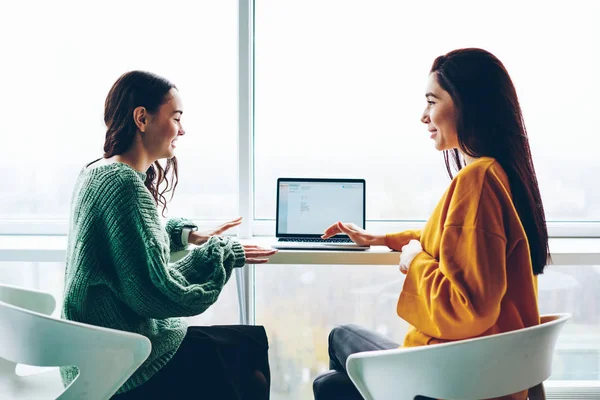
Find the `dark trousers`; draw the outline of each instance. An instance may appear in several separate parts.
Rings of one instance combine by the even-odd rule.
[[[349,324],[336,327],[330,332],[329,339],[330,371],[318,376],[313,383],[314,400],[362,400],[362,397],[346,373],[346,360],[352,354],[365,351],[384,350],[397,349],[400,345],[381,335],[356,325]],[[424,400],[429,398],[419,396],[418,399]]]
[[[230,326],[189,327],[186,335],[180,347],[171,360],[149,380],[135,389],[112,397],[113,400],[164,399],[241,400],[269,400],[270,372],[268,361],[268,343],[266,333],[262,326]]]

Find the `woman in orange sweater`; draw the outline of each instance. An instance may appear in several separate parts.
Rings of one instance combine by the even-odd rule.
[[[401,250],[400,269],[407,276],[397,304],[397,314],[412,325],[404,341],[404,346],[420,346],[505,332],[539,324],[536,275],[542,273],[548,257],[548,237],[544,212],[524,123],[515,88],[503,64],[489,52],[479,49],[459,49],[437,58],[433,63],[426,90],[427,106],[420,120],[426,125],[437,150],[443,151],[448,172],[452,178],[451,159],[458,172],[422,231],[408,231],[384,235],[370,234],[354,225],[338,222],[327,229],[324,238],[340,233],[348,234],[355,243],[366,245],[386,245],[395,250]],[[344,325],[334,329],[328,338],[331,371],[316,378],[313,387],[316,399],[362,399],[344,371],[347,356],[355,352],[396,348],[397,344],[382,336],[354,325]],[[506,397],[523,400],[528,396],[526,391]]]

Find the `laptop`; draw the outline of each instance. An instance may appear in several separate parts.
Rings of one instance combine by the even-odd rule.
[[[324,241],[321,236],[328,227],[339,221],[353,223],[365,229],[366,188],[365,179],[278,178],[277,186],[276,236],[279,240],[272,246],[279,249],[325,250],[367,250],[369,246],[359,246],[351,241],[347,235],[337,235]]]

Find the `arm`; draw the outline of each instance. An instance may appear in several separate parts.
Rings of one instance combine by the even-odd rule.
[[[206,245],[196,248],[185,258],[174,264],[168,264],[168,254],[165,247],[151,247],[146,249],[146,264],[137,265],[133,275],[130,267],[127,273],[125,268],[118,268],[118,277],[122,285],[126,286],[126,290],[122,291],[120,296],[125,303],[137,313],[146,317],[160,319],[172,317],[200,315],[218,299],[222,289],[229,279],[233,268],[244,265],[244,252],[239,243],[219,238],[212,238]]]
[[[502,237],[473,227],[449,226],[444,228],[441,240],[439,261],[425,252],[419,253],[411,263],[397,307],[398,315],[427,335],[439,338],[454,340],[477,336],[489,329],[497,320],[500,310],[501,301],[507,289],[506,274],[506,240]]]
[[[153,199],[142,185],[136,186],[128,182],[122,182],[116,190],[111,190],[111,196],[105,200],[104,218],[108,256],[111,260],[110,266],[111,286],[117,296],[135,312],[149,318],[163,318],[195,315],[201,313],[214,303],[228,279],[233,267],[244,265],[244,253],[240,244],[227,239],[215,238],[201,247],[196,248],[186,257],[177,263],[169,264],[169,244],[165,233],[160,224]]]
[[[194,248],[188,255],[177,262],[169,265],[181,273],[189,282],[197,284],[212,280],[213,276],[220,273],[214,268],[215,264],[215,257],[218,265],[223,265],[224,269],[225,284],[231,276],[233,268],[245,266],[245,251],[240,243],[227,237],[211,236],[205,244],[200,247]]]
[[[421,230],[408,230],[402,232],[386,234],[385,237],[384,244],[391,249],[398,251],[401,251],[402,247],[410,242],[410,240],[420,240],[421,234]]]

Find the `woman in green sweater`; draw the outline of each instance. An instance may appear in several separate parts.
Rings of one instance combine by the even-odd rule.
[[[151,355],[117,392],[115,399],[191,398],[214,399],[268,399],[270,376],[267,353],[268,343],[264,328],[257,326],[188,327],[183,317],[200,314],[214,303],[235,268],[266,261],[275,251],[247,245],[217,235],[242,221],[233,221],[212,232],[200,233],[192,221],[180,218],[167,220],[166,229],[160,223],[157,205],[166,210],[165,193],[175,189],[177,182],[177,162],[174,155],[178,139],[185,134],[181,124],[182,104],[176,87],[165,79],[147,72],[133,71],[120,76],[106,98],[104,119],[107,127],[103,158],[90,163],[79,173],[72,200],[62,316],[67,319],[140,334],[149,338],[152,344]],[[183,249],[189,243],[197,245],[187,256],[175,263],[169,263],[169,252]],[[69,384],[77,375],[76,367],[62,367],[61,372],[65,384]],[[161,167],[158,159],[167,159],[166,168]]]

